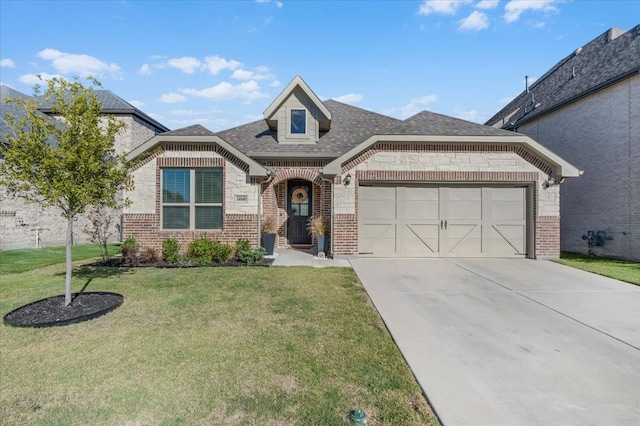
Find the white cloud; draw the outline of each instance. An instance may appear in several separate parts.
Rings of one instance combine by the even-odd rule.
[[[257,3],[274,3],[278,8],[282,8],[283,6],[283,2],[278,0],[256,0]]]
[[[146,105],[146,103],[142,101],[134,100],[129,100],[128,103],[139,109],[140,109]]]
[[[15,63],[12,59],[8,58],[5,58],[0,60],[0,67],[14,68],[15,67]]]
[[[55,49],[48,48],[38,52],[38,56],[43,59],[51,61],[54,68],[57,72],[64,74],[77,74],[83,77],[90,76],[100,76],[108,73],[115,78],[121,78],[121,68],[115,63],[107,63],[97,58],[83,54],[74,54],[62,52]]]
[[[438,100],[438,96],[434,94],[435,95],[428,95],[417,98],[412,99],[408,104],[402,107],[389,109],[382,111],[383,114],[403,119],[405,119],[418,113],[428,108],[428,106],[434,103]]]
[[[475,122],[479,122],[480,114],[478,111],[471,109],[467,109],[463,107],[456,107],[453,109],[454,117],[469,121]]]
[[[157,121],[160,122],[164,119],[164,116],[161,115],[156,113],[151,113],[147,112],[146,114],[148,115]]]
[[[188,74],[193,74],[196,69],[200,68],[202,64],[201,61],[196,58],[192,57],[183,57],[179,58],[173,58],[168,60],[167,64],[171,67],[179,69]]]
[[[224,69],[234,70],[241,67],[243,65],[239,62],[234,60],[227,60],[216,55],[214,56],[210,56],[205,58],[203,67],[208,70],[211,74],[215,75]]]
[[[348,94],[340,96],[334,98],[334,100],[345,103],[350,104],[354,104],[362,101],[363,97],[361,94],[355,94],[351,93],[353,94]]]
[[[176,93],[166,93],[162,95],[158,101],[164,103],[177,103],[186,101],[188,99],[184,96]]]
[[[199,90],[190,88],[186,89],[180,89],[181,93],[213,100],[243,99],[248,103],[256,99],[267,97],[270,95],[262,92],[257,82],[252,80],[253,81],[247,81],[235,86],[227,82],[222,82],[215,86]]]
[[[452,15],[456,13],[459,8],[463,5],[471,2],[471,0],[424,0],[419,9],[418,13],[421,15],[428,15],[432,13],[436,13]]]
[[[477,3],[475,7],[479,9],[492,9],[498,6],[499,0],[482,0]]]
[[[26,74],[19,76],[18,80],[22,83],[27,84],[32,86],[37,84],[42,85],[48,81],[54,78],[59,78],[64,79],[63,75],[55,74],[52,75],[44,72],[37,74]],[[40,76],[40,78],[37,77]]]
[[[278,80],[275,80],[268,85],[271,87],[279,87],[281,84],[282,83]]]
[[[545,23],[543,22],[536,22],[532,24],[532,27],[536,29],[541,29],[545,27]]]
[[[515,96],[504,97],[498,100],[499,105],[506,105],[510,103],[517,95]]]
[[[143,74],[147,75],[151,74],[151,69],[149,65],[144,63],[138,71],[139,74]]]
[[[505,6],[505,13],[504,17],[506,22],[511,23],[517,21],[522,13],[528,10],[537,11],[551,12],[559,10],[552,4],[557,2],[557,0],[510,0]]]
[[[270,68],[264,66],[256,68],[256,72],[242,69],[235,70],[231,76],[231,78],[241,80],[259,80],[272,79],[274,76],[270,72]]]
[[[467,30],[482,30],[488,28],[489,22],[487,15],[485,13],[477,11],[473,11],[469,16],[461,20],[458,29],[462,31]]]

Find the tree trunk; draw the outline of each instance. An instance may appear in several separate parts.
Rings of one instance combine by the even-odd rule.
[[[72,255],[71,250],[73,238],[73,216],[68,214],[67,219],[67,224],[66,247],[66,270],[65,293],[65,306],[70,306],[72,303],[71,285],[72,271]]]

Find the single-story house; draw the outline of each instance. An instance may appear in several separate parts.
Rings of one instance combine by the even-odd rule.
[[[321,101],[301,78],[297,75],[264,111],[264,119],[217,133],[198,125],[159,134],[128,153],[136,189],[126,194],[132,204],[124,210],[124,235],[135,237],[142,245],[159,249],[164,238],[176,238],[184,246],[194,239],[205,235],[228,244],[245,237],[255,246],[261,245],[262,223],[269,215],[278,219],[277,247],[313,248],[317,242],[305,232],[305,224],[311,215],[321,215],[329,225],[329,253],[337,256],[444,257],[448,256],[553,258],[559,256],[560,180],[579,176],[579,170],[528,136],[425,111],[403,121],[335,101]]]
[[[485,124],[530,136],[586,172],[582,178],[566,182],[563,188],[561,211],[561,250],[640,261],[640,24],[627,31],[619,28],[611,28],[561,60],[490,119]]]

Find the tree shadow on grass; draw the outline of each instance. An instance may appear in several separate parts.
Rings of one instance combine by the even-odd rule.
[[[93,264],[88,264],[75,267],[73,270],[73,277],[78,278],[82,278],[90,280],[101,278],[105,279],[119,277],[123,275],[134,274],[134,268],[124,267],[106,267]],[[59,272],[54,275],[61,276],[65,276],[67,272]]]

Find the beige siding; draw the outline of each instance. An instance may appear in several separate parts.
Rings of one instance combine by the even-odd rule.
[[[310,99],[308,99],[302,90],[298,89],[292,93],[282,105],[276,114],[278,121],[278,143],[316,143],[319,138],[318,118],[320,113]],[[290,134],[290,109],[304,109],[307,111],[306,120],[306,134]]]

